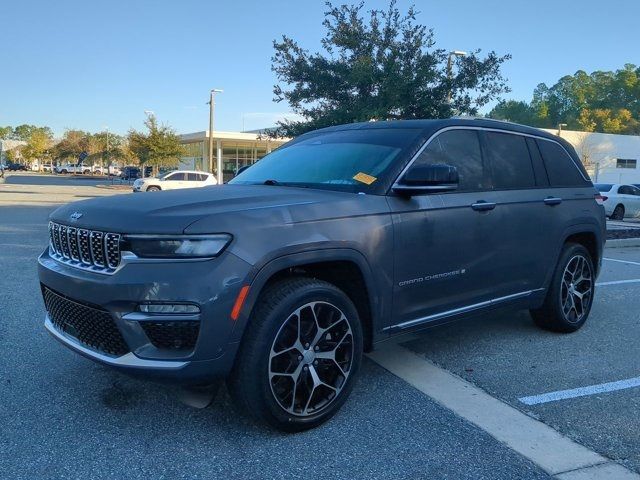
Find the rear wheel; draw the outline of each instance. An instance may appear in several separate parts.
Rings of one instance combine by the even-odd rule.
[[[159,188],[161,187],[153,186],[149,186],[146,191],[149,192],[154,192],[162,190]]]
[[[333,416],[347,399],[360,365],[363,345],[361,325],[356,308],[348,297],[334,285],[323,281],[303,277],[281,281],[268,288],[260,297],[251,318],[232,373],[228,381],[229,390],[237,406],[245,413],[280,430],[291,432],[300,431],[318,426]]]
[[[623,205],[622,204],[618,204],[615,208],[611,216],[611,219],[616,220],[623,220],[624,218],[625,213],[625,209]]]
[[[531,314],[536,324],[542,328],[553,331],[569,333],[578,330],[585,322],[589,314],[592,305],[595,285],[595,277],[592,258],[587,249],[582,245],[571,243],[567,243],[564,248],[557,266],[544,303],[540,309],[531,310]]]

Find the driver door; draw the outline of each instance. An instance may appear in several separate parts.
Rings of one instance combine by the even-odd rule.
[[[483,157],[478,131],[471,129],[450,129],[434,137],[412,165],[444,164],[456,167],[459,177],[458,188],[450,192],[409,196],[392,195],[388,197],[393,220],[395,244],[394,249],[393,327],[401,329],[438,321],[491,299],[493,290],[492,274],[493,254],[492,245],[499,241],[500,224],[488,198],[490,194],[488,174]]]
[[[182,172],[176,172],[164,178],[163,185],[163,190],[168,190],[173,189],[184,188],[184,184],[186,180],[186,174]]]

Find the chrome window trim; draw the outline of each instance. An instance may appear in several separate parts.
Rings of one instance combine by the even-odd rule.
[[[542,140],[554,143],[560,146],[570,159],[582,178],[586,181],[592,181],[586,177],[576,163],[574,159],[564,146],[556,140],[537,135],[530,134],[496,128],[464,125],[454,125],[438,130],[431,135],[414,155],[405,167],[396,178],[389,191],[393,191],[394,188],[400,185],[399,181],[402,177],[410,168],[431,142],[439,135],[445,132],[453,130],[468,130],[485,131],[509,134],[532,138],[538,140]],[[568,188],[566,187],[554,187],[549,185],[545,187],[535,187],[538,188]]]

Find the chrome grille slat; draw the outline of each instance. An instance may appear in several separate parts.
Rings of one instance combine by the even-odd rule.
[[[100,267],[106,267],[105,261],[104,246],[103,241],[104,237],[104,233],[99,231],[91,231],[90,236],[90,248],[94,264]]]
[[[121,260],[120,244],[121,234],[116,233],[88,230],[60,224],[49,221],[50,254],[52,258],[63,263],[79,268],[99,273],[113,273],[119,267]]]
[[[93,263],[90,251],[89,238],[89,231],[85,229],[78,229],[78,238],[80,257],[82,263],[89,265]]]

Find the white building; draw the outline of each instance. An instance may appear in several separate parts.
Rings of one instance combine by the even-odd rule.
[[[576,131],[563,131],[545,129],[552,134],[558,134],[573,145],[585,166],[594,183],[640,183],[640,136],[597,133]]]

